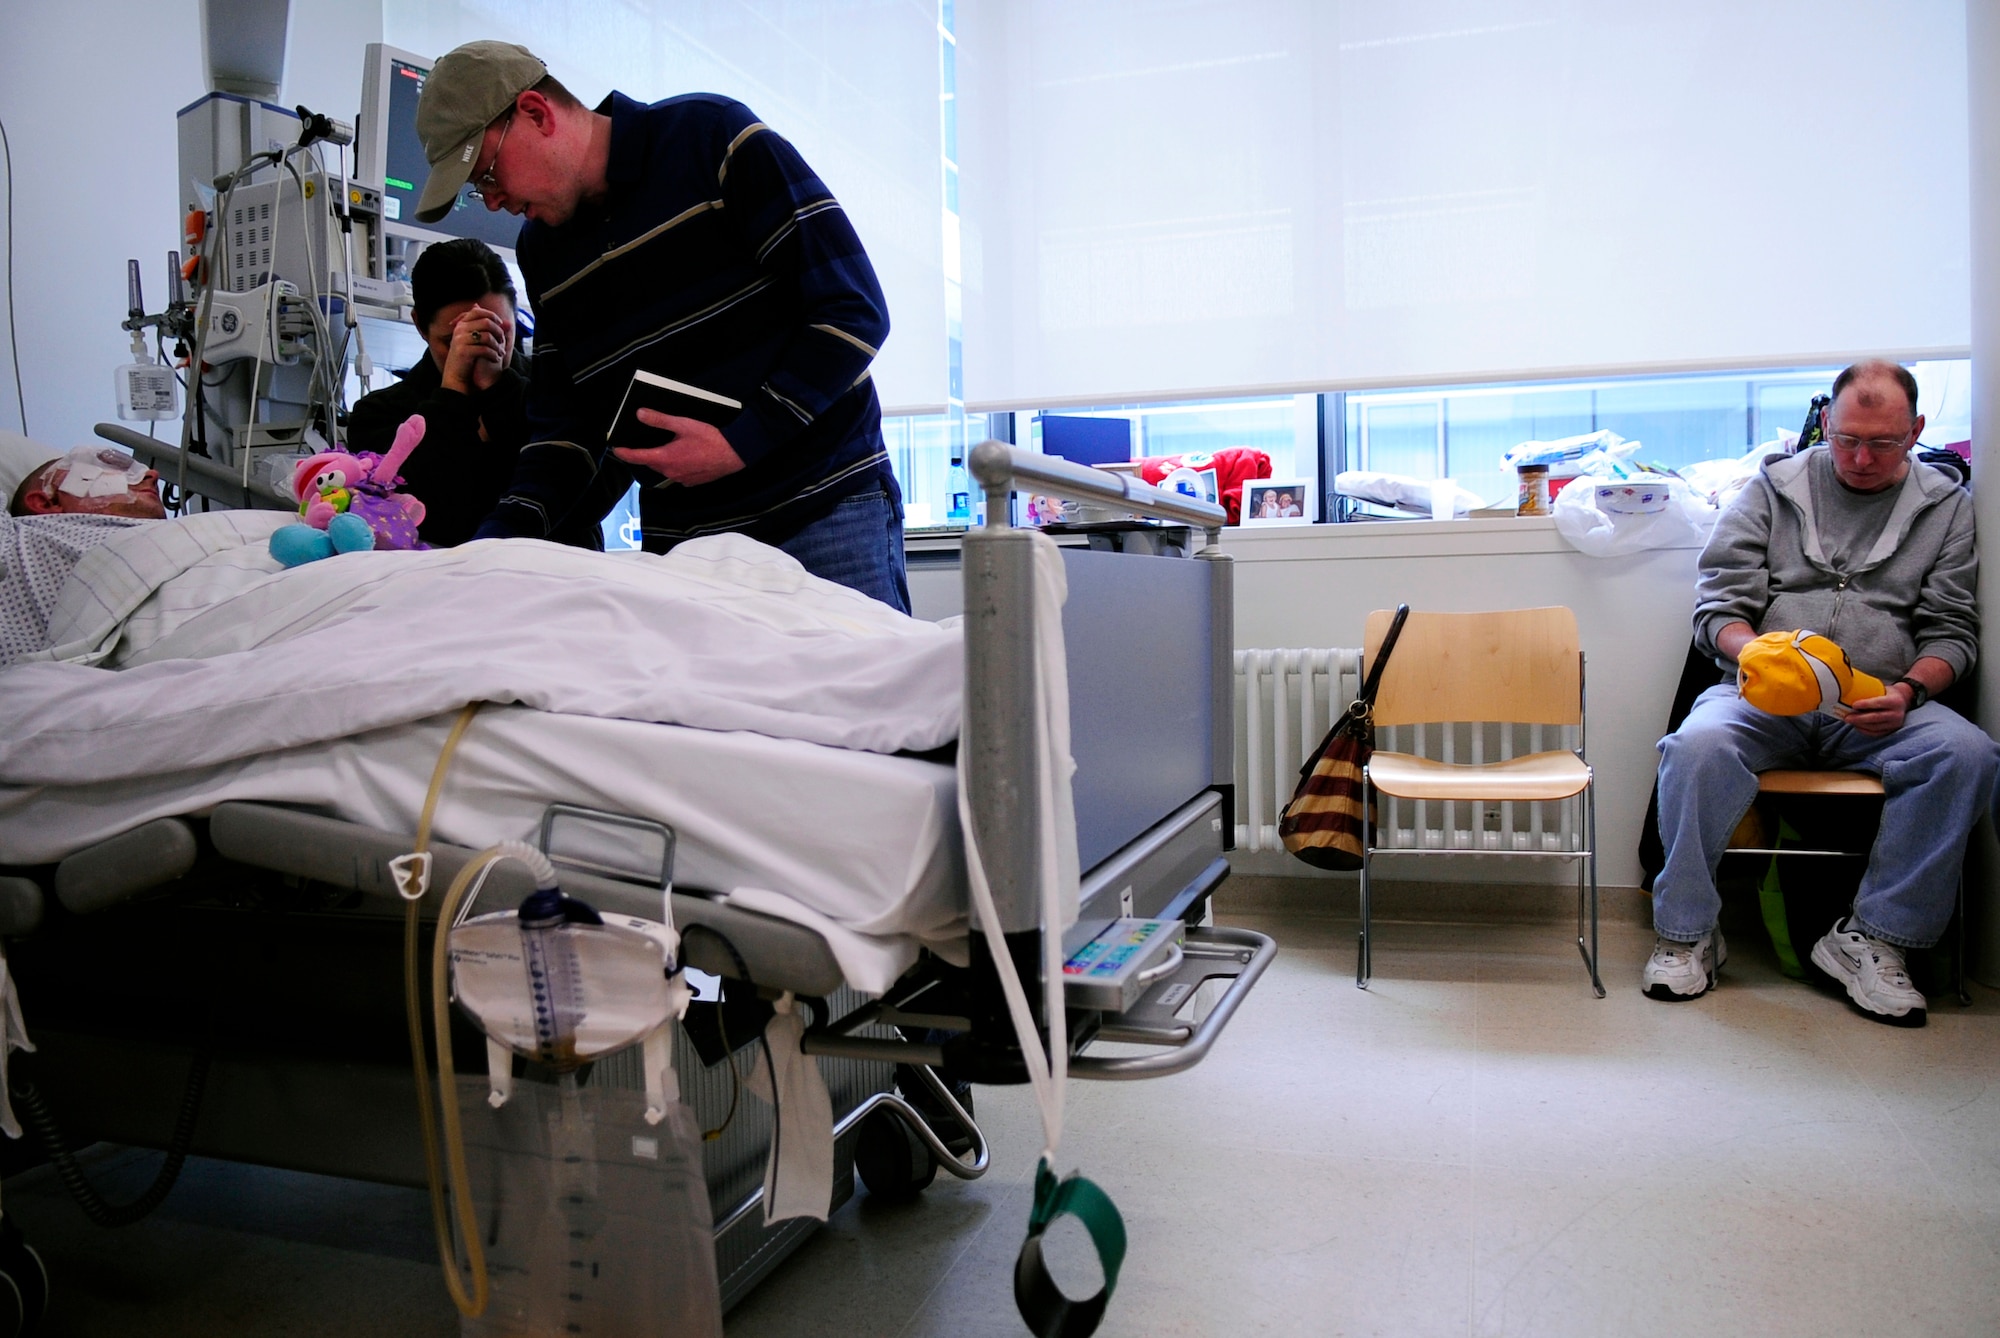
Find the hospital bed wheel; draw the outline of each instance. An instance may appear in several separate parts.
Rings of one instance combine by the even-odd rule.
[[[32,1332],[38,1325],[46,1310],[49,1292],[48,1274],[40,1256],[25,1241],[11,1218],[0,1217],[0,1338],[8,1338]]]
[[[871,1196],[886,1203],[905,1203],[913,1200],[934,1181],[938,1168],[928,1148],[911,1132],[900,1117],[885,1109],[877,1109],[864,1118],[860,1127],[853,1162]]]

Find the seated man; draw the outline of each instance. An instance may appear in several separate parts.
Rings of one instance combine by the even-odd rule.
[[[1893,1025],[1922,1026],[1927,1004],[1904,970],[1904,950],[1935,945],[1951,918],[1969,828],[1987,806],[2000,765],[2000,747],[1978,728],[1932,698],[1972,669],[1978,649],[1977,565],[1972,498],[1947,476],[1909,457],[1923,426],[1915,379],[1899,365],[1874,360],[1850,366],[1835,379],[1825,445],[1767,463],[1724,513],[1701,557],[1694,622],[1696,642],[1727,671],[1760,633],[1812,630],[1844,648],[1852,667],[1889,685],[1882,694],[1852,701],[1842,719],[1823,711],[1780,717],[1748,704],[1733,680],[1704,691],[1679,729],[1661,742],[1659,827],[1667,858],[1654,886],[1656,944],[1643,973],[1643,990],[1651,999],[1694,999],[1710,990],[1725,959],[1714,873],[1733,831],[1756,797],[1760,771],[1788,767],[1864,770],[1879,775],[1886,794],[1879,834],[1851,910],[1812,948],[1812,962],[1844,988],[1864,1016]]]

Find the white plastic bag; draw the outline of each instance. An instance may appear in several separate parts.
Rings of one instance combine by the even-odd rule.
[[[1566,475],[1574,471],[1565,466],[1582,463],[1599,454],[1618,462],[1629,460],[1642,446],[1639,441],[1629,441],[1611,430],[1602,429],[1594,432],[1548,441],[1524,441],[1510,448],[1501,456],[1503,467],[1511,471],[1527,465],[1550,465],[1552,475]]]
[[[1432,480],[1376,471],[1343,471],[1336,475],[1335,490],[1341,495],[1439,519],[1440,493],[1446,494],[1446,502],[1456,516],[1484,506],[1485,500],[1450,479]]]
[[[1570,545],[1593,557],[1618,556],[1654,548],[1698,548],[1706,544],[1719,512],[1679,479],[1668,480],[1669,501],[1664,510],[1631,513],[1610,511],[1600,506],[1597,496],[1598,481],[1586,476],[1565,487],[1555,500],[1553,513],[1556,529]]]
[[[1742,456],[1728,459],[1698,461],[1679,471],[1697,493],[1703,495],[1719,509],[1725,508],[1760,469],[1767,458],[1790,453],[1797,440],[1797,434],[1784,430],[1776,440],[1760,444]]]

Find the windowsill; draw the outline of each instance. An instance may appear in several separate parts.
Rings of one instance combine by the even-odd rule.
[[[1449,521],[1411,520],[1280,526],[1230,527],[1223,532],[1223,548],[1239,560],[1249,562],[1420,556],[1471,556],[1516,553],[1569,553],[1584,558],[1558,534],[1550,517],[1503,516]]]

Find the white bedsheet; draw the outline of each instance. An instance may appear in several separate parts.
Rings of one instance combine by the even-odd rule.
[[[433,827],[439,841],[478,849],[501,839],[535,839],[547,803],[566,802],[660,820],[678,833],[677,884],[729,896],[747,908],[802,923],[826,936],[852,985],[879,994],[914,960],[919,943],[945,946],[963,936],[963,860],[950,766],[758,736],[489,706],[474,720],[453,763]],[[44,862],[157,817],[201,813],[229,799],[287,803],[388,831],[414,832],[428,782],[452,718],[443,716],[334,742],[145,778],[83,785],[0,789],[0,844],[16,863]]]
[[[860,594],[810,576],[780,551],[731,534],[687,543],[666,557],[598,554],[530,541],[487,542],[437,552],[348,554],[282,573],[259,569],[255,534],[144,564],[103,615],[79,617],[68,642],[126,665],[116,672],[77,662],[22,663],[0,671],[0,785],[25,786],[133,782],[418,722],[475,700],[521,703],[543,711],[758,733],[874,752],[931,750],[957,736],[963,648],[957,630],[905,617]],[[89,572],[101,577],[121,558],[123,537],[92,554]],[[148,526],[132,544],[158,548],[169,533]]]

